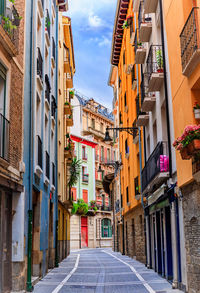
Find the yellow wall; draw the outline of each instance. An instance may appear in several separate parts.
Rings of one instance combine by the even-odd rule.
[[[139,142],[137,145],[133,144],[133,137],[129,134],[124,131],[120,133],[120,152],[122,155],[122,162],[123,164],[121,172],[121,192],[123,196],[123,200],[124,214],[129,211],[141,203],[135,199],[135,188],[134,181],[135,177],[140,176],[139,159]],[[123,53],[125,49],[126,65],[134,64],[134,47],[130,43],[130,27],[124,30],[123,40],[121,50],[120,59],[118,67],[118,73],[121,80],[121,86],[122,88],[119,92],[119,110],[122,114],[122,119],[123,123],[122,127],[132,127],[133,123],[137,116],[136,111],[136,106],[137,88],[134,90],[132,90],[132,79],[131,74],[128,75],[124,73],[123,66]],[[128,139],[129,153],[129,158],[125,158],[125,140]],[[130,1],[130,3],[128,11],[127,16],[132,15],[133,17],[133,1]],[[130,206],[127,206],[126,193],[126,189],[127,185],[129,188],[129,198]],[[124,97],[126,91],[126,96],[128,109],[125,112]],[[140,76],[138,80],[140,87]]]
[[[58,240],[70,240],[70,216],[69,214],[63,206],[59,203],[58,206],[58,236]],[[63,220],[64,217],[64,222]]]
[[[166,24],[167,38],[168,51],[170,68],[170,72],[172,93],[173,111],[175,135],[175,139],[182,134],[185,127],[188,125],[198,124],[198,121],[195,121],[193,110],[194,102],[197,101],[200,103],[200,86],[195,85],[198,80],[200,76],[200,65],[196,67],[196,68],[190,77],[185,77],[182,73],[181,59],[180,34],[190,13],[192,9],[192,1],[172,0],[163,0],[164,16]],[[177,169],[178,181],[178,185],[181,186],[193,180],[192,173],[192,161],[190,160],[187,161],[182,159],[178,151],[176,151]],[[196,91],[192,91],[193,87],[198,89]]]

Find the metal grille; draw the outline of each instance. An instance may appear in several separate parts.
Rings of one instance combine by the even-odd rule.
[[[199,28],[198,11],[199,7],[194,7],[191,11],[189,16],[180,35],[181,51],[182,70],[184,71],[184,70],[191,58],[195,51],[200,48],[199,41]]]
[[[151,45],[148,56],[147,61],[147,73],[150,79],[152,73],[163,72],[163,61],[162,46],[160,45]]]
[[[0,116],[0,157],[6,160],[7,162],[9,159],[9,126],[10,128],[9,122],[1,113]]]
[[[43,168],[42,161],[42,142],[40,137],[38,134],[37,138],[38,146],[37,144],[38,150],[37,156],[38,154],[37,158],[37,162],[38,166],[42,169]]]
[[[37,51],[38,49],[37,58],[37,73],[40,77],[41,81],[43,78],[43,60],[40,49],[38,46]]]
[[[160,165],[160,156],[163,155],[167,154],[167,143],[165,142],[159,142],[153,152],[150,156],[145,166],[142,171],[142,190],[143,192],[148,185],[155,177],[157,175],[161,172]]]
[[[46,150],[46,176],[49,180],[50,175],[49,177],[50,173],[50,160],[48,152]]]

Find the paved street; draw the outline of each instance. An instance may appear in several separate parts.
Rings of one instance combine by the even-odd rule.
[[[72,252],[69,257],[62,262],[59,267],[54,269],[45,276],[35,287],[33,292],[36,293],[83,293],[127,293],[131,292],[138,293],[182,293],[182,291],[171,289],[171,285],[164,279],[153,271],[148,269],[142,264],[126,256],[123,256],[119,253],[115,253],[109,249],[89,249],[85,250],[80,250]]]

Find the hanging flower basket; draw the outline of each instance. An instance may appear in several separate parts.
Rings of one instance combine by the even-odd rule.
[[[180,151],[180,155],[181,153],[182,160],[187,160],[191,159],[191,155],[188,154],[188,148],[186,147],[181,150]]]
[[[183,134],[174,141],[173,145],[177,151],[178,150],[179,150],[183,160],[187,160],[194,156],[195,154],[200,153],[200,125],[190,125],[186,127]]]

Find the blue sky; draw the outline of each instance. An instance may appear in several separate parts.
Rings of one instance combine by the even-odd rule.
[[[76,73],[74,79],[74,86],[76,90],[89,97],[92,97],[98,101],[111,109],[112,97],[113,97],[112,88],[107,85],[110,69],[110,60],[112,36],[115,12],[117,0],[69,0],[69,10],[67,14],[72,20],[72,26],[76,68]]]

